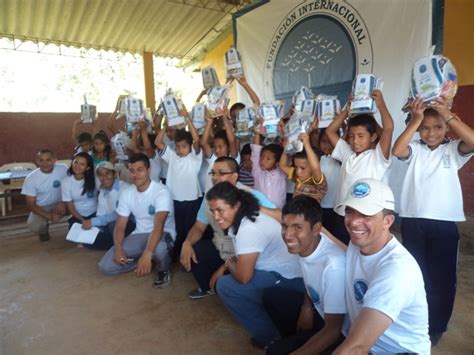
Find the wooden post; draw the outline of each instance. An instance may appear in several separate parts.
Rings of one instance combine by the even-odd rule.
[[[155,104],[154,75],[153,64],[153,53],[147,52],[143,52],[143,61],[144,71],[145,93],[145,101],[146,107],[149,107],[153,113],[156,109]]]

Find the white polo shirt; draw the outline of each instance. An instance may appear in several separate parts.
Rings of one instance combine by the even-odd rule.
[[[202,150],[197,154],[192,146],[192,152],[183,157],[179,157],[172,149],[166,147],[160,154],[161,158],[168,163],[168,167],[166,183],[171,192],[172,199],[178,201],[193,201],[201,197],[202,193],[199,182],[198,176],[202,162]]]
[[[67,177],[67,172],[68,168],[62,164],[55,164],[52,173],[44,173],[38,168],[31,172],[26,178],[23,184],[21,194],[28,196],[36,197],[36,205],[43,206],[51,205],[61,201],[61,181]]]
[[[456,140],[441,145],[432,151],[426,144],[417,141],[409,144],[410,155],[405,160],[409,165],[405,177],[402,190],[400,217],[422,218],[449,221],[465,221],[462,192],[458,171],[474,154],[461,155],[458,150],[460,140]]]
[[[84,186],[84,179],[76,180],[74,176],[72,175],[65,178],[62,182],[61,190],[62,192],[62,201],[67,202],[73,202],[74,206],[76,210],[81,216],[86,217],[96,212],[97,208],[97,197],[98,193],[97,189],[93,191],[82,194]]]
[[[428,334],[428,309],[422,273],[416,261],[393,235],[391,240],[378,252],[372,255],[362,255],[359,248],[350,242],[346,254],[346,299],[350,321],[353,324],[364,307],[374,309],[388,316],[393,322],[379,338],[369,351],[373,353],[410,353],[429,354],[431,345]]]
[[[281,225],[274,219],[260,212],[254,223],[245,217],[242,220],[237,234],[234,234],[233,228],[230,228],[228,234],[232,239],[236,255],[256,253],[259,253],[255,267],[256,270],[273,271],[288,279],[302,277],[302,274],[297,255],[290,254],[281,236]]]
[[[320,204],[322,208],[334,208],[339,178],[341,167],[341,163],[329,155],[322,155],[320,159],[320,164],[321,170],[324,175],[326,179],[327,185],[327,191],[322,199]]]
[[[338,184],[336,189],[335,206],[341,204],[345,198],[350,188],[355,181],[362,178],[372,178],[382,180],[391,163],[391,159],[386,159],[383,154],[379,143],[374,149],[369,149],[357,155],[346,141],[339,139],[331,155],[335,159],[341,162],[341,166]],[[341,216],[345,216],[345,207],[341,205],[338,209],[334,208],[335,212]]]
[[[121,193],[117,210],[117,214],[121,216],[127,217],[133,214],[136,220],[136,227],[132,234],[151,233],[154,227],[154,219],[156,213],[166,211],[168,215],[165,221],[164,227],[164,231],[170,233],[174,239],[176,235],[176,231],[174,217],[173,201],[170,192],[166,186],[161,183],[152,180],[148,188],[143,192],[138,191],[135,185],[130,186]]]

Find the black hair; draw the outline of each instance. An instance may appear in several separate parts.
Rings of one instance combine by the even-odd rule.
[[[440,113],[434,109],[432,108],[429,108],[425,109],[423,114],[425,118],[427,116],[437,117],[437,118],[441,117]]]
[[[55,157],[54,153],[49,149],[40,149],[37,154],[38,155],[45,154],[49,154],[53,157]]]
[[[242,157],[244,155],[251,155],[251,148],[250,143],[246,143],[248,144],[245,144],[242,148],[240,152],[240,156]]]
[[[320,205],[318,201],[313,198],[306,195],[298,195],[291,200],[287,203],[285,205],[282,210],[282,216],[290,214],[299,215],[303,216],[304,220],[310,223],[311,228],[318,222],[322,223],[322,210]]]
[[[79,153],[74,155],[73,160],[67,172],[69,176],[74,176],[73,166],[73,162],[77,157],[81,157],[86,159],[87,164],[87,168],[84,173],[84,186],[81,195],[83,195],[89,192],[95,192],[95,181],[94,166],[92,158],[88,153],[84,152]]]
[[[77,138],[79,144],[87,142],[92,143],[93,141],[92,136],[91,134],[87,132],[82,132],[84,133],[79,134]]]
[[[175,138],[175,142],[185,141],[190,145],[194,144],[193,143],[193,139],[191,133],[186,131],[185,129],[178,129],[176,132]]]
[[[234,103],[231,107],[230,106],[229,113],[233,113],[232,112],[237,109],[241,110],[245,108],[246,107],[245,104],[244,104],[240,102],[236,102],[238,103]]]
[[[255,222],[256,218],[259,214],[259,204],[257,199],[249,192],[239,189],[229,182],[222,182],[213,186],[206,194],[207,201],[216,200],[216,199],[223,200],[228,206],[235,207],[239,202],[240,205],[234,218],[232,225],[234,233],[237,234],[241,222],[244,217],[247,217],[251,222]]]
[[[293,160],[298,159],[303,159],[308,160],[307,155],[305,150],[303,150],[300,152],[295,153],[294,158],[293,156]]]
[[[263,151],[268,151],[274,154],[277,162],[279,161],[283,152],[283,147],[282,147],[279,145],[274,143],[266,145],[262,148],[261,153],[265,152]]]
[[[105,144],[105,148],[104,152],[105,158],[107,161],[110,161],[112,149],[108,137],[104,131],[102,130],[99,131],[99,132],[94,135],[92,142],[93,142],[97,139],[101,141]],[[94,153],[96,153],[95,150],[94,145],[92,149]]]
[[[132,164],[137,162],[142,161],[147,169],[151,168],[150,167],[150,162],[149,157],[142,153],[136,153],[129,157],[129,164]]]
[[[349,118],[347,125],[347,132],[352,127],[358,126],[362,126],[366,128],[370,135],[376,134],[377,132],[377,123],[375,119],[372,115],[368,114],[361,114]]]
[[[220,130],[216,132],[213,138],[214,140],[217,139],[222,139],[227,146],[228,147],[230,146],[229,139],[228,141],[227,135],[225,131],[226,130]]]
[[[231,157],[225,156],[217,158],[214,162],[214,164],[217,163],[225,162],[228,166],[231,171],[238,174],[240,170],[239,165],[235,159]]]

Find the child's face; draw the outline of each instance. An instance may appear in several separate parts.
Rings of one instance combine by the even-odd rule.
[[[175,142],[175,151],[178,156],[181,157],[187,156],[191,151],[191,146],[187,141],[183,140],[184,141],[179,141]]]
[[[433,116],[425,116],[419,127],[419,132],[421,139],[430,149],[434,149],[438,147],[443,141],[446,135],[447,131],[447,126],[440,117]]]
[[[246,154],[241,156],[242,167],[246,170],[248,171],[252,171],[252,163],[251,156],[250,154]]]
[[[230,155],[229,154],[229,148],[228,146],[223,139],[217,138],[218,139],[214,139],[214,151],[217,158],[221,157]]]
[[[326,134],[324,132],[320,137],[319,143],[319,147],[322,152],[326,155],[330,155],[332,152],[334,148],[334,147],[330,142]]]
[[[312,175],[311,169],[309,163],[307,159],[297,158],[295,159],[294,160],[294,164],[296,177],[300,180],[305,180],[311,177]]]
[[[275,155],[271,151],[267,150],[263,150],[261,153],[259,161],[259,164],[262,170],[272,170],[276,168],[277,161]]]
[[[80,142],[79,145],[82,151],[87,153],[92,150],[93,144],[92,146],[92,142],[86,141],[82,142]]]
[[[372,148],[372,144],[376,141],[377,135],[375,134],[371,135],[367,129],[363,126],[350,126],[348,134],[348,142],[351,146],[352,150],[357,154],[361,153],[367,150]]]
[[[105,151],[106,144],[101,140],[99,139],[95,139],[93,143],[95,153],[101,153]]]

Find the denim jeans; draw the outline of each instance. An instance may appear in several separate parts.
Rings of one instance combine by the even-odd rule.
[[[305,292],[304,282],[302,278],[288,279],[282,277],[279,273],[271,271],[255,270],[252,278],[247,284],[243,284],[238,281],[231,275],[225,275],[218,279],[216,288],[218,295],[226,307],[246,330],[260,343],[267,345],[274,339],[278,339],[280,335],[278,330],[273,323],[265,308],[263,301],[263,292],[265,288],[274,287],[278,287],[290,289],[301,292]]]

